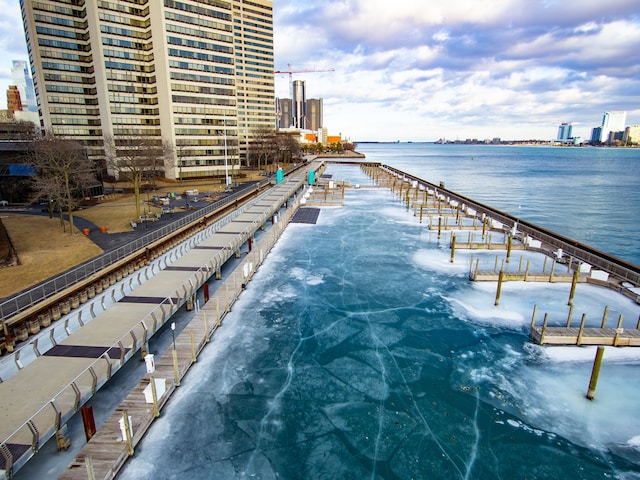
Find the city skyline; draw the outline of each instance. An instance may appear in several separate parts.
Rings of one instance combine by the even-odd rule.
[[[459,0],[443,5],[425,5],[419,1],[403,0],[390,9],[380,1],[354,0],[350,2],[273,0],[275,70],[335,69],[331,72],[293,74],[295,79],[308,81],[308,96],[324,99],[324,123],[331,131],[357,141],[429,141],[460,138],[554,139],[559,123],[570,122],[575,136],[588,138],[606,111],[627,110],[627,125],[640,124],[640,60],[635,52],[640,40],[640,18],[635,0],[614,0],[606,5],[600,2],[497,0],[484,4]],[[19,3],[14,0],[0,0],[6,14],[0,22],[0,49],[6,59],[0,67],[0,87],[4,104],[13,60],[27,60]],[[288,98],[289,86],[287,75],[275,75],[276,97]]]

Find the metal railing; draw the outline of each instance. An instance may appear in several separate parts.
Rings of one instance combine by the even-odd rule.
[[[174,290],[172,295],[164,299],[162,303],[155,307],[99,357],[81,372],[70,382],[59,390],[48,403],[44,405],[12,433],[0,441],[0,456],[4,461],[4,467],[0,472],[13,472],[19,468],[72,416],[78,411],[80,406],[103,385],[108,381],[111,377],[189,298],[193,296],[212,274],[226,262],[268,218],[269,214],[265,213],[251,223],[246,228]],[[273,235],[267,235],[255,247],[263,247],[262,250],[254,250],[251,256],[244,261],[251,259],[255,269],[262,263],[264,251],[269,251],[283,232],[291,217],[299,205],[299,199],[296,199],[273,230]],[[235,282],[235,275],[231,274],[232,291],[228,286],[225,290],[227,300],[222,306],[222,312],[228,312],[244,288],[243,282]],[[238,210],[208,228],[208,235],[213,234],[242,212]],[[6,446],[11,444],[30,445],[30,450],[16,458]],[[292,187],[285,197],[291,197],[302,184],[301,180],[298,185]],[[120,353],[120,357],[115,360],[109,356],[108,351]]]
[[[395,168],[387,165],[381,167],[388,171],[413,181],[449,198],[474,209],[477,213],[486,215],[501,223],[510,229],[516,228],[520,234],[527,235],[553,248],[562,249],[564,255],[586,263],[636,285],[640,285],[640,267],[579,242],[546,229],[537,225],[475,201],[445,188],[434,184]]]
[[[270,184],[270,179],[265,179],[251,186],[210,204],[167,225],[146,234],[116,249],[106,252],[95,258],[22,292],[10,297],[0,304],[0,323],[38,303],[50,296],[66,289],[113,264],[143,249],[149,245],[217,210],[231,204],[251,191],[259,190]]]

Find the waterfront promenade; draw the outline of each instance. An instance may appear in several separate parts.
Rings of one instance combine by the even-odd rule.
[[[213,276],[219,274],[222,266],[232,256],[240,257],[242,245],[250,245],[258,230],[266,227],[269,221],[276,222],[281,208],[288,205],[305,183],[308,170],[320,171],[323,166],[322,162],[312,162],[231,215],[209,227],[195,238],[178,248],[179,252],[168,256],[163,267],[158,271],[137,273],[140,283],[134,291],[122,296],[101,314],[62,341],[52,340],[55,345],[0,384],[0,469],[8,477],[23,465],[54,434],[64,446],[65,424],[94,393],[127,361],[146,345],[147,340],[184,304],[193,305],[196,291]],[[99,297],[96,302],[109,303],[109,298]]]

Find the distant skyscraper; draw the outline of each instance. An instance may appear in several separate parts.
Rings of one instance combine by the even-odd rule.
[[[602,125],[602,131],[600,141],[606,143],[610,141],[610,136],[611,132],[620,132],[625,130],[626,120],[627,111],[613,111],[609,112],[605,112],[603,116]]]
[[[232,160],[246,155],[252,132],[260,127],[271,128],[275,125],[275,105],[273,63],[273,25],[272,2],[268,0],[90,0],[20,0],[43,126],[47,131],[83,142],[91,158],[102,162],[110,152],[110,142],[123,149],[127,139],[137,136],[171,144],[174,152],[164,158],[163,172],[168,178],[209,176],[224,173],[227,156]]]
[[[308,128],[305,120],[306,112],[306,94],[305,90],[306,86],[305,81],[297,80],[293,82],[293,119],[294,125],[292,126],[302,129]]]
[[[286,99],[279,98],[277,101],[277,106],[278,128],[284,129],[292,127],[292,120],[291,99],[285,98]]]
[[[562,143],[568,143],[573,142],[572,128],[572,124],[564,122],[558,127],[558,133],[556,141]]]
[[[20,96],[22,105],[22,109],[31,112],[37,112],[37,107],[33,80],[29,74],[26,61],[17,60],[13,60],[12,75],[13,84],[17,86]]]
[[[320,97],[320,99],[311,99],[307,100],[306,105],[306,109],[307,127],[311,130],[316,131],[323,127],[323,101]]]
[[[624,136],[623,141],[625,145],[640,144],[640,125],[635,125],[626,127]]]
[[[591,134],[590,141],[593,142],[601,142],[603,128],[600,126],[598,127],[594,127]]]

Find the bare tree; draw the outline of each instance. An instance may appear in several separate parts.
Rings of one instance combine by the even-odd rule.
[[[276,133],[275,129],[267,127],[260,127],[253,130],[249,146],[249,153],[257,161],[257,165],[259,172],[263,163],[266,165],[270,157],[273,160],[277,154],[278,150],[277,148]]]
[[[172,153],[173,148],[161,139],[153,136],[139,136],[134,135],[123,137],[111,137],[106,140],[109,153],[107,162],[111,170],[115,172],[118,178],[123,178],[132,185],[136,207],[136,215],[139,219],[141,213],[140,198],[142,182],[148,181],[155,186],[155,176],[163,169],[164,157]]]
[[[286,133],[281,133],[277,135],[278,161],[285,163],[293,163],[294,159],[298,158],[301,151],[301,147],[299,142],[292,134]]]
[[[79,142],[48,134],[34,140],[29,156],[30,163],[35,167],[37,174],[33,180],[33,191],[32,200],[46,199],[49,203],[50,213],[52,213],[53,205],[59,211],[61,227],[65,229],[63,214],[66,210],[70,227],[70,233],[73,233],[73,210],[82,196],[85,188],[95,183],[96,179],[96,171],[93,162],[87,158],[85,149]]]

